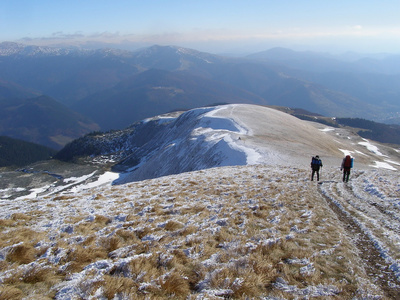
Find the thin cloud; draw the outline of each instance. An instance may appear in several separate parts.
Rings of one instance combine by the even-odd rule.
[[[272,43],[276,45],[280,45],[291,42],[300,43],[310,43],[317,44],[322,41],[325,42],[330,39],[337,41],[344,39],[348,44],[349,38],[360,39],[396,39],[400,38],[400,28],[366,28],[361,25],[352,25],[340,29],[334,28],[319,28],[317,31],[313,28],[303,28],[297,27],[282,29],[277,28],[269,30],[254,32],[256,31],[249,32],[244,30],[218,29],[204,29],[194,28],[181,32],[165,32],[157,34],[122,34],[118,32],[110,32],[106,31],[89,34],[85,34],[81,32],[70,33],[60,32],[55,32],[46,37],[30,38],[25,38],[20,40],[21,42],[42,45],[69,45],[74,46],[97,45],[101,45],[117,47],[121,45],[139,46],[156,44],[173,45],[177,45],[185,47],[192,45],[201,46],[202,49],[206,50],[206,46],[215,43],[230,45],[236,44],[257,43]]]

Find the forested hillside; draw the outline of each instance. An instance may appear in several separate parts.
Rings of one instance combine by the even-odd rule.
[[[357,133],[362,137],[384,143],[389,143],[400,144],[400,125],[391,125],[383,124],[368,120],[364,119],[356,118],[337,118],[336,122],[341,125],[353,127],[359,129]]]
[[[49,159],[49,158],[56,153],[56,150],[36,144],[3,136],[0,136],[0,167],[11,166],[23,166],[36,161]]]

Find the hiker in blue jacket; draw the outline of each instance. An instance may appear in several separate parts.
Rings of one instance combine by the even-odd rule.
[[[311,181],[313,181],[314,175],[316,172],[317,176],[317,181],[319,181],[319,171],[322,166],[322,162],[318,155],[314,156],[316,157],[312,157],[311,165],[312,173],[311,177]]]

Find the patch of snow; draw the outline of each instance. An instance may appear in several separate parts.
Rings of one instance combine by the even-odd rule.
[[[400,163],[392,160],[386,159],[385,160],[386,162],[392,164],[394,164],[400,166]]]
[[[85,190],[100,186],[101,185],[108,184],[114,181],[119,178],[119,173],[111,172],[105,172],[104,174],[100,175],[97,181],[91,182],[86,184],[75,186],[69,191],[75,193]]]
[[[393,167],[393,166],[388,163],[379,161],[375,161],[374,163],[376,164],[370,166],[377,168],[380,168],[396,171],[397,169]]]
[[[382,154],[377,146],[374,145],[369,141],[365,139],[364,140],[363,138],[364,142],[360,142],[357,144],[359,144],[366,147],[369,151],[379,156],[386,156]]]
[[[343,151],[344,156],[348,156],[347,155],[353,156],[354,151],[343,149],[339,149],[342,153]]]
[[[29,195],[18,197],[20,198],[16,198],[16,200],[27,199],[33,199],[37,197],[40,194],[48,190],[48,186],[44,186],[46,187],[35,188],[30,190],[31,193]]]
[[[336,130],[335,129],[331,127],[325,127],[327,128],[319,129],[319,130],[323,132],[328,132]]]

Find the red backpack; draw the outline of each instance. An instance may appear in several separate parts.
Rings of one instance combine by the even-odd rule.
[[[348,154],[345,158],[344,165],[345,168],[351,168],[352,166],[352,160],[350,156]]]

